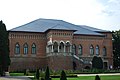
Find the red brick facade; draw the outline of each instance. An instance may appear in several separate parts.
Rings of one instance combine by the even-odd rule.
[[[99,52],[100,54],[98,56],[102,57],[103,61],[107,63],[106,67],[108,68],[109,65],[113,65],[112,56],[112,34],[110,33],[103,33],[101,34],[106,34],[106,36],[102,36],[86,35],[75,35],[74,36],[73,31],[59,30],[51,30],[45,33],[39,33],[21,32],[9,32],[10,52],[11,61],[10,70],[16,70],[29,69],[33,69],[33,70],[37,68],[41,68],[41,69],[46,67],[47,65],[52,69],[58,70],[59,69],[73,69],[74,67],[75,66],[75,69],[81,69],[87,67],[85,66],[89,66],[91,69],[91,65],[90,63],[94,55],[95,57],[96,53],[96,49],[95,48],[97,44],[99,47]],[[66,43],[69,42],[71,47],[70,46],[71,50],[68,52],[67,51],[66,53],[67,49],[66,47],[65,52],[58,52],[57,53],[53,51],[54,52],[47,52],[46,49],[47,51],[46,47],[48,46],[48,41],[49,43],[51,39],[51,45],[53,45],[56,41],[58,44],[59,47],[60,45],[60,43],[63,42],[65,47],[66,45]],[[28,54],[26,55],[23,54],[23,46],[26,42],[28,45]],[[15,47],[16,43],[19,43],[20,47],[20,54],[15,54]],[[72,45],[75,44],[76,46],[76,57],[73,57],[72,54]],[[36,54],[32,54],[31,47],[34,42],[36,45]],[[93,45],[94,49],[94,54],[92,55],[90,55],[90,45]],[[79,45],[82,45],[82,55],[78,56]],[[103,48],[106,47],[107,55],[105,56],[103,56]],[[75,63],[76,64],[74,66],[73,64]],[[60,47],[57,48],[61,49],[60,48]],[[79,60],[80,58],[82,60]],[[77,58],[79,57],[79,59]],[[86,63],[83,63],[84,62]]]

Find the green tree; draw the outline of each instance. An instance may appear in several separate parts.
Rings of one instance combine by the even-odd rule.
[[[47,66],[45,73],[45,80],[50,80],[50,78],[49,67]]]
[[[99,75],[96,75],[95,78],[95,80],[100,80],[100,79]]]
[[[4,72],[8,71],[8,68],[10,64],[9,50],[9,43],[8,36],[8,32],[7,32],[5,24],[1,21],[0,22],[0,75],[3,76],[4,76]]]
[[[92,68],[95,69],[103,69],[103,62],[101,58],[101,57],[94,56],[92,60]]]
[[[117,31],[113,31],[112,38],[113,36],[113,60],[114,68],[117,68],[115,69],[120,68],[120,30]]]
[[[40,73],[38,68],[36,71],[36,79],[39,80]]]
[[[60,80],[67,80],[66,73],[65,74],[64,70],[62,70],[60,78]]]

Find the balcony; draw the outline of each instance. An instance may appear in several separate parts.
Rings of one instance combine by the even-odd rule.
[[[51,53],[46,53],[46,56],[72,56],[72,53],[70,52],[49,52]]]

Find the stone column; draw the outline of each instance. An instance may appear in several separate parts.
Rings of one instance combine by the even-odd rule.
[[[64,44],[64,52],[66,52],[66,46]]]
[[[70,48],[69,46],[70,49],[70,52],[72,52],[72,46],[70,44]]]
[[[53,45],[51,45],[52,47],[52,53],[53,51]]]
[[[59,44],[58,46],[58,53],[59,51]]]

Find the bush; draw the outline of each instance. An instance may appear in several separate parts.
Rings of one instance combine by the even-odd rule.
[[[62,70],[60,78],[60,80],[67,80],[66,75],[67,74],[63,71],[65,70]]]
[[[95,80],[100,80],[100,78],[97,74],[95,77]]]
[[[41,78],[41,80],[44,80],[44,78]]]
[[[103,62],[101,58],[101,57],[94,56],[92,60],[92,68],[95,69],[103,69]]]
[[[0,68],[0,76],[5,76],[5,72],[1,69],[3,68]]]
[[[40,72],[39,74],[39,69],[37,69],[36,72],[36,79],[39,80]]]
[[[29,74],[29,69],[27,69],[26,72],[26,76],[30,75]]]
[[[45,80],[50,80],[50,78],[49,67],[47,66],[45,74]]]

